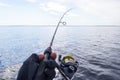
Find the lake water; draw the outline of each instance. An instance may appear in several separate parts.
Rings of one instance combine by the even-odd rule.
[[[76,26],[78,27],[72,26],[73,27],[67,26],[69,27],[64,27],[60,26],[54,41],[53,47],[52,47],[54,52],[57,52],[58,56],[60,54],[65,55],[63,54],[69,53],[75,56],[79,63],[79,68],[74,78],[74,80],[120,80],[120,27],[104,27],[99,26],[89,27],[82,27]],[[41,26],[26,26],[28,27],[22,26],[1,26],[0,29],[0,67],[5,67],[16,64],[21,63],[29,56],[33,53],[38,53],[36,54],[42,53],[48,47],[54,31],[55,27]]]

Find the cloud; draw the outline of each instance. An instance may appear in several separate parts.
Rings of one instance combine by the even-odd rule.
[[[47,3],[40,3],[40,5],[39,5],[42,10],[47,11],[54,14],[64,12],[66,11],[66,6],[63,5],[59,3],[55,2],[49,2]]]
[[[66,14],[70,15],[68,16],[78,16],[80,15],[70,12]]]
[[[77,7],[80,14],[81,15],[86,18],[86,23],[87,21],[90,22],[89,20],[93,20],[93,21],[97,20],[95,21],[102,24],[104,23],[109,24],[111,23],[111,24],[113,23],[114,25],[115,22],[120,23],[120,15],[119,17],[120,11],[120,4],[119,6],[120,2],[119,0],[79,0],[81,1],[74,2],[76,6]],[[88,16],[87,18],[84,16]]]
[[[0,7],[12,7],[12,5],[0,2]]]
[[[113,12],[114,14],[114,11],[112,11],[117,9],[117,11],[120,7],[120,6],[118,7],[119,4],[114,2],[111,0],[107,1],[109,0],[104,1],[106,0],[91,0],[93,1],[87,0],[83,0],[85,1],[80,1],[77,3],[76,3],[78,8],[82,11],[83,11],[89,14],[100,15],[102,14],[103,16],[105,13],[109,13]]]
[[[70,1],[64,0],[50,0],[46,2],[44,2],[39,4],[39,7],[43,10],[49,13],[54,15],[58,15],[59,12],[60,14],[65,12],[66,10],[70,8],[74,8],[75,6],[75,9],[74,9],[68,13],[68,16],[78,16],[79,19],[84,19],[87,21],[85,22],[92,22],[90,21],[88,20],[93,20],[94,22],[94,20],[102,23],[102,22],[104,23],[105,22],[109,23],[107,22],[114,22],[119,20],[120,18],[118,15],[120,14],[120,9],[119,11],[120,5],[119,7],[120,1],[112,0],[75,0],[77,1],[69,0]],[[76,11],[76,12],[73,11],[77,10]],[[82,18],[81,17],[82,14]]]
[[[37,2],[37,0],[25,0],[28,2],[33,3]]]
[[[25,7],[29,9],[24,9],[21,7],[19,8],[17,7],[19,6],[14,7],[16,8],[14,9],[20,9],[21,8],[21,11],[22,13],[25,18],[26,16],[24,16],[24,14],[28,12],[29,12],[28,15],[31,12],[33,14],[36,16],[39,12],[43,14],[40,15],[40,16],[42,15],[42,17],[50,19],[47,21],[49,22],[44,22],[41,18],[42,23],[52,23],[52,19],[53,20],[53,24],[57,16],[62,14],[67,10],[71,8],[75,8],[74,7],[76,8],[72,10],[68,13],[67,14],[65,19],[68,19],[66,20],[70,22],[68,23],[75,24],[120,24],[120,15],[119,17],[120,11],[120,0],[23,0],[34,4],[34,5],[29,4],[29,5],[34,8],[27,7],[27,6]],[[0,7],[11,7],[12,5],[0,2]],[[22,6],[24,6],[18,3],[14,3],[13,1],[13,4],[17,4]],[[49,14],[44,14],[42,13],[47,12]],[[19,10],[15,10],[16,13]],[[54,15],[56,16],[51,16],[50,14]],[[9,11],[13,12],[12,11],[12,10],[8,10]],[[7,18],[6,19],[4,22],[6,22]],[[3,12],[5,11],[3,8]],[[40,9],[36,8],[37,7],[40,7],[38,8]],[[36,6],[35,8],[35,4]],[[7,11],[7,9],[5,10]],[[28,11],[30,10],[30,12]],[[33,20],[35,20],[34,18]],[[23,11],[24,10],[26,11]],[[71,17],[68,17],[69,16]],[[1,20],[2,22],[2,19]]]

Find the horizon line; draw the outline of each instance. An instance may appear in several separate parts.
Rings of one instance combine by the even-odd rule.
[[[95,25],[91,24],[84,24],[82,25],[65,25],[66,26],[120,26],[120,25],[108,24],[99,24]],[[50,25],[52,24],[48,25],[21,25],[23,24],[19,25],[20,24],[16,25],[12,24],[13,25],[0,25],[1,26],[58,26],[56,25]],[[64,25],[60,25],[60,26],[64,26]]]

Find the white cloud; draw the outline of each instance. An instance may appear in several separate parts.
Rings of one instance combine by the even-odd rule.
[[[64,12],[66,8],[64,8],[66,7],[58,3],[51,2],[50,1],[47,5],[48,8],[53,11],[58,12]]]
[[[66,14],[70,15],[68,16],[79,16],[79,15],[75,13],[70,12]]]
[[[120,8],[119,4],[120,4],[120,3],[117,3],[116,3],[111,0],[107,1],[109,0],[104,1],[106,0],[91,0],[93,1],[87,0],[83,0],[85,1],[80,1],[77,3],[76,4],[77,6],[80,10],[85,12],[89,14],[100,15],[102,14],[103,16],[105,13],[109,13],[113,12],[114,14],[114,10],[118,9],[117,10],[120,11],[118,10]],[[118,7],[118,6],[119,6],[119,7]]]
[[[59,13],[64,13],[67,9],[72,8],[76,7],[74,8],[76,9],[74,9],[68,13],[68,16],[72,16],[77,18],[75,19],[81,21],[84,19],[85,22],[88,23],[96,23],[105,24],[103,23],[107,24],[112,23],[110,24],[119,23],[120,25],[120,15],[119,17],[120,11],[120,1],[118,0],[75,0],[77,1],[71,0],[49,0],[49,1],[42,3],[39,5],[41,9],[50,13],[56,15]],[[81,17],[82,15],[82,19]]]
[[[32,3],[38,2],[37,1],[37,0],[25,0]]]
[[[80,0],[82,1],[78,1],[75,3],[78,8],[80,13],[84,13],[82,15],[86,16],[90,16],[87,18],[91,18],[87,20],[89,21],[91,19],[92,20],[93,18],[95,22],[96,19],[98,23],[103,23],[104,25],[104,23],[108,24],[112,23],[111,24],[113,23],[114,25],[114,22],[118,22],[120,25],[120,15],[119,17],[120,11],[120,4],[119,6],[120,2],[120,1],[114,0]]]
[[[12,7],[12,5],[0,2],[0,7]]]
[[[48,18],[47,20],[45,19],[44,22],[40,16],[42,22],[40,23],[46,23],[44,24],[52,23],[52,19],[53,20],[53,24],[58,15],[60,16],[61,15],[68,9],[73,8],[75,7],[76,8],[72,10],[68,13],[67,14],[65,20],[66,18],[68,23],[69,22],[71,24],[120,24],[120,15],[119,17],[120,11],[120,0],[24,0],[30,2],[34,4],[35,3],[37,7],[39,4],[40,10],[32,5],[30,6],[33,7],[33,10],[28,8],[29,9],[23,9],[21,6],[21,12],[24,12],[21,14],[24,14],[28,12],[29,10],[31,11],[27,14],[31,13],[30,12],[36,16],[36,17],[40,15],[38,14],[39,15],[35,15],[40,12],[43,18]],[[0,1],[0,7],[11,7],[11,5],[5,3],[1,3]],[[52,16],[48,14],[42,14],[45,12],[41,12],[42,10],[51,14],[55,15],[56,16]],[[6,9],[7,13],[9,11],[13,12],[10,10],[8,10]],[[31,19],[35,17],[34,16],[30,19],[34,20],[36,19]],[[3,21],[6,22],[6,21],[8,17],[7,16],[6,20]],[[18,6],[16,6],[15,9],[17,9]],[[15,12],[18,11],[18,10],[15,10]],[[3,12],[5,11],[3,8]],[[25,17],[27,16],[22,15]],[[12,19],[8,20],[11,21],[11,20]],[[33,21],[29,22],[32,23],[32,22]],[[19,2],[18,4],[20,5]],[[2,18],[1,21],[3,20]],[[40,21],[39,19],[38,22]],[[37,22],[36,20],[35,22]],[[23,11],[24,10],[26,11]]]
[[[66,6],[63,5],[59,3],[53,2],[50,2],[46,3],[42,3],[40,4],[40,8],[44,10],[45,11],[49,11],[51,13],[55,13],[53,14],[60,13],[66,11]]]

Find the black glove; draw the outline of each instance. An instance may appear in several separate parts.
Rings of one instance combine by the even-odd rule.
[[[39,59],[37,55],[38,54],[33,54],[26,60],[25,60],[18,73],[17,80],[32,80],[33,78],[34,76],[35,78],[36,70],[38,69],[39,65]]]
[[[48,53],[51,54],[52,53],[52,49],[53,48],[49,47],[44,51],[44,54]]]
[[[57,67],[57,65],[56,61],[52,60],[48,60],[47,63],[45,71],[45,74],[47,78],[47,80],[53,80],[54,77],[55,79],[56,72],[55,71],[55,67]]]

